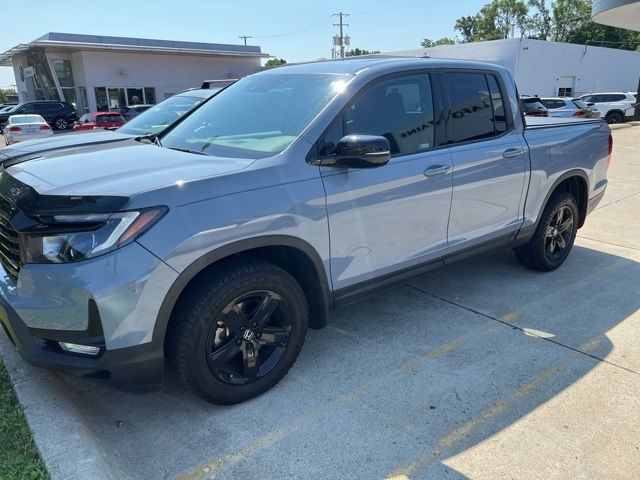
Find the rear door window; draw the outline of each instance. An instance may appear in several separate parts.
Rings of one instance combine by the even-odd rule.
[[[497,135],[504,133],[508,130],[508,118],[505,109],[505,103],[504,98],[506,98],[502,93],[496,78],[494,75],[487,75],[487,79],[491,96],[493,111],[495,131]]]
[[[494,123],[493,105],[487,80],[483,73],[460,72],[447,72],[442,75],[447,90],[451,108],[452,123],[451,143],[458,143],[489,138],[496,136],[496,129]]]
[[[421,152],[433,148],[435,136],[434,127],[434,110],[432,92],[429,74],[414,74],[381,81],[366,89],[346,111],[346,134],[359,134],[383,136],[389,140],[392,155],[403,155]]]

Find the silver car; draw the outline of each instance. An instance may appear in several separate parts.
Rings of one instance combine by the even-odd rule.
[[[593,118],[600,118],[600,112],[596,109],[587,105],[583,100],[575,98],[558,97],[556,98],[541,98],[540,100],[543,105],[548,109],[549,117],[559,117],[563,118],[570,117]]]
[[[21,141],[39,138],[43,138],[52,135],[53,131],[41,115],[28,114],[26,115],[13,115],[9,117],[3,129],[3,133],[5,137],[6,144],[9,145]]]

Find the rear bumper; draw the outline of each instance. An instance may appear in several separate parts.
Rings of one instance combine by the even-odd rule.
[[[25,361],[35,366],[56,370],[78,377],[90,380],[108,382],[114,387],[129,391],[146,392],[158,390],[162,384],[164,364],[162,345],[158,345],[154,342],[113,350],[101,349],[101,353],[95,357],[65,352],[57,345],[56,341],[65,341],[85,344],[89,343],[85,337],[85,332],[63,332],[55,330],[33,329],[28,328],[4,298],[0,297],[0,323],[17,350]],[[94,337],[90,342],[98,345],[102,339]]]

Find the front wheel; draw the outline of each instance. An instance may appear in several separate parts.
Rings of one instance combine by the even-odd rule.
[[[574,243],[578,227],[579,215],[576,199],[568,192],[557,192],[552,196],[543,213],[535,233],[529,242],[516,250],[516,255],[519,261],[524,265],[535,270],[546,271],[554,270],[564,263],[570,252]]]
[[[211,403],[226,405],[246,401],[266,391],[279,382],[293,365],[302,347],[307,329],[308,314],[306,298],[300,286],[292,276],[277,266],[258,259],[236,260],[222,265],[199,279],[196,286],[181,301],[171,325],[167,340],[168,354],[182,382],[198,395]]]

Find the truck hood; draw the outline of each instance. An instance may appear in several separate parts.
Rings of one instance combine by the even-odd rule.
[[[86,146],[70,150],[61,150],[49,152],[29,161],[6,167],[6,172],[21,182],[32,187],[41,195],[80,196],[117,196],[130,197],[136,194],[173,185],[180,186],[193,180],[222,175],[242,169],[250,165],[254,160],[215,157],[182,152],[131,140],[96,146]]]
[[[101,130],[99,131],[84,133],[75,133],[56,135],[43,139],[39,139],[22,142],[0,149],[0,162],[4,162],[8,160],[15,161],[26,161],[39,156],[39,154],[64,149],[71,149],[80,146],[101,144],[126,140],[132,138],[132,135],[124,134],[112,131]]]

